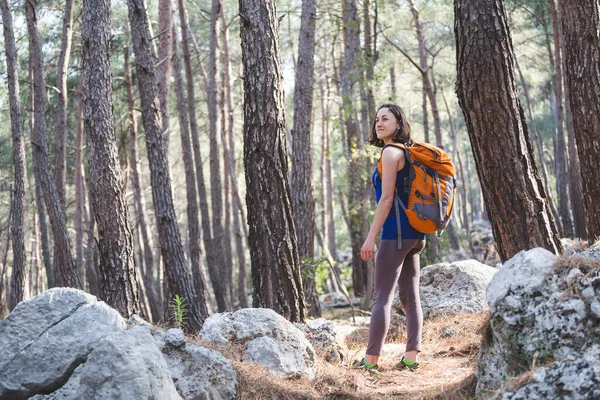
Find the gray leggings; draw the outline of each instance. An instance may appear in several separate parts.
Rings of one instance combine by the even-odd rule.
[[[370,326],[369,340],[366,355],[379,356],[390,325],[390,313],[397,282],[399,286],[400,296],[406,315],[407,337],[406,351],[416,350],[421,352],[421,339],[423,319],[419,293],[420,265],[420,254],[425,245],[425,241],[416,239],[403,240],[403,250],[397,250],[397,240],[381,240],[376,256],[375,265],[373,304]]]

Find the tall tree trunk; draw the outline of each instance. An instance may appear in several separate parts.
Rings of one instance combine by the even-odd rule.
[[[35,120],[32,138],[32,145],[34,173],[40,182],[54,237],[55,252],[54,273],[54,284],[58,286],[65,286],[79,288],[84,288],[72,255],[71,245],[67,229],[65,215],[51,172],[47,149],[45,116],[46,108],[46,95],[43,68],[42,52],[37,25],[37,0],[29,0],[25,5],[29,38],[30,56],[33,73],[33,78],[35,109]]]
[[[124,58],[125,80],[127,91],[128,102],[130,138],[129,143],[129,154],[131,173],[131,179],[136,217],[137,224],[141,234],[141,240],[143,247],[143,279],[149,304],[152,321],[158,322],[161,318],[162,312],[162,308],[159,295],[157,293],[157,284],[154,276],[155,266],[152,241],[148,229],[146,218],[146,212],[144,198],[142,194],[142,188],[141,175],[139,167],[139,159],[137,138],[138,138],[137,120],[134,114],[134,98],[132,76],[129,55],[129,46],[124,47]]]
[[[574,237],[573,224],[571,219],[569,195],[568,186],[569,188],[568,161],[568,155],[566,141],[563,125],[564,118],[562,81],[562,54],[560,46],[560,41],[559,24],[555,0],[547,0],[550,5],[552,20],[554,43],[554,49],[555,61],[553,79],[553,85],[556,102],[556,114],[557,138],[555,159],[556,167],[556,180],[559,203],[559,211],[562,229],[562,234],[567,237]]]
[[[334,203],[333,196],[334,192],[333,183],[334,179],[333,172],[333,167],[331,151],[331,139],[329,127],[330,115],[330,104],[329,99],[331,95],[330,84],[329,79],[326,79],[326,90],[325,92],[327,100],[325,110],[324,132],[323,137],[325,141],[325,152],[326,156],[325,167],[325,189],[326,187],[325,195],[327,227],[328,236],[327,239],[327,246],[333,257],[337,258],[337,252],[334,217]],[[333,63],[335,63],[335,59],[332,59]]]
[[[31,261],[30,264],[31,268],[30,269],[32,272],[30,276],[35,276],[35,280],[31,279],[33,282],[33,287],[30,293],[32,297],[37,295],[44,291],[43,285],[41,281],[41,270],[39,238],[39,231],[37,221],[34,214],[32,219],[33,225],[31,235],[32,233],[31,246],[30,257]]]
[[[515,56],[515,64],[523,90],[527,106],[529,120],[529,124],[537,152],[545,188],[550,189],[547,170],[544,160],[544,156],[543,149],[539,133],[538,133],[534,118],[531,100],[529,94],[528,86],[524,78],[517,58]],[[548,197],[550,208],[554,217],[559,232],[564,232],[561,221],[559,217],[558,211],[554,203],[551,193],[549,191]]]
[[[600,236],[600,189],[594,177],[600,169],[600,159],[598,155],[600,148],[600,5],[597,0],[587,0],[576,2],[559,0],[566,53],[566,70],[567,80],[570,92],[570,103],[573,116],[573,123],[581,169],[583,193],[585,200],[587,215],[588,238],[593,241]]]
[[[301,260],[314,258],[314,202],[312,190],[312,159],[311,122],[313,103],[314,59],[316,13],[316,2],[312,0],[303,0],[300,32],[298,50],[298,60],[295,77],[294,102],[293,137],[292,150],[293,156],[291,180],[292,203],[299,255]],[[315,288],[314,274],[309,274],[303,280],[303,287],[305,291],[306,301],[309,305],[309,315],[313,317],[319,317],[321,313],[317,294]]]
[[[227,264],[224,241],[231,239],[224,237],[223,218],[223,204],[220,161],[218,145],[217,124],[218,120],[217,105],[217,81],[216,77],[217,73],[216,69],[217,63],[217,43],[218,39],[217,30],[217,23],[220,12],[220,0],[212,0],[210,27],[210,40],[208,74],[208,105],[210,161],[211,208],[212,210],[212,233],[213,245],[215,248],[215,260],[218,264],[219,279],[223,288],[222,299],[224,310],[232,310],[228,273],[232,266]]]
[[[86,277],[89,293],[98,296],[100,295],[98,272],[98,255],[97,241],[95,235],[95,219],[94,217],[95,213],[91,193],[91,189],[88,184],[88,205],[89,211],[87,223],[87,239],[85,263]],[[85,181],[83,181],[84,185],[85,187]]]
[[[40,229],[42,253],[42,258],[47,279],[47,288],[55,287],[54,280],[54,274],[52,266],[52,262],[46,217],[45,207],[39,177],[35,177],[35,172],[34,175],[35,197],[35,203],[37,211],[37,216]]]
[[[83,243],[84,239],[84,223],[85,203],[84,179],[83,150],[84,111],[83,98],[83,88],[81,83],[78,92],[78,104],[76,126],[75,159],[75,174],[74,178],[75,182],[75,206],[76,258],[76,263],[79,269],[83,271],[84,247]]]
[[[231,77],[231,68],[228,39],[228,28],[223,7],[221,7],[221,29],[223,52],[223,82],[225,94],[225,100],[227,104],[227,132],[222,132],[227,138],[222,138],[222,142],[225,149],[226,173],[229,177],[231,185],[235,247],[238,266],[237,295],[240,308],[248,308],[246,281],[246,272],[245,251],[243,244],[242,237],[248,238],[246,219],[238,189],[235,156],[234,123],[234,110],[232,98]]]
[[[366,215],[365,194],[370,193],[365,186],[365,177],[362,176],[363,168],[362,156],[364,145],[361,138],[353,104],[355,85],[360,78],[360,71],[358,67],[358,61],[360,49],[360,35],[358,23],[358,16],[356,0],[344,0],[343,7],[343,20],[345,44],[344,61],[341,76],[341,87],[343,108],[342,112],[346,134],[346,150],[349,156],[348,169],[348,213],[352,253],[352,271],[354,294],[357,298],[366,295],[367,264],[360,258],[360,251],[365,235],[364,228]]]
[[[40,227],[42,253],[42,257],[46,274],[46,282],[48,288],[54,287],[54,276],[47,225],[45,207],[41,187],[40,178],[36,174],[34,169],[34,200],[37,213],[38,222]],[[28,122],[29,126],[30,141],[32,141],[34,136],[35,104],[33,85],[33,70],[30,58],[29,67],[29,85],[30,87],[28,100],[30,109]]]
[[[11,310],[25,297],[25,284],[27,273],[27,264],[24,239],[24,221],[25,217],[24,202],[26,174],[26,160],[24,139],[22,129],[22,117],[20,107],[20,93],[17,68],[17,53],[13,31],[12,12],[9,6],[8,0],[0,0],[4,33],[5,53],[7,68],[10,109],[11,129],[12,135],[14,183],[11,205],[11,227],[13,243],[13,261],[11,279],[11,295],[8,303]]]
[[[170,134],[169,123],[169,101],[170,81],[173,46],[172,34],[173,18],[172,0],[159,0],[158,5],[159,18],[158,21],[158,34],[159,38],[158,55],[158,63],[156,67],[158,95],[162,122],[162,128],[166,137],[167,147],[168,148]]]
[[[10,301],[11,296],[11,292],[10,283],[4,280],[7,278],[7,258],[11,240],[10,225],[12,216],[11,214],[11,210],[9,210],[9,214],[6,220],[6,224],[5,224],[7,232],[6,244],[3,250],[4,254],[0,260],[0,316],[4,316],[4,310],[7,304],[3,300],[3,293],[5,293],[6,298]],[[2,232],[4,227],[0,225],[0,238],[1,240]],[[9,307],[8,311],[13,310]],[[12,197],[10,201],[12,204]]]
[[[517,96],[513,69],[514,56],[503,4],[498,2],[481,2],[475,3],[465,0],[457,0],[455,4],[455,29],[457,48],[457,93],[467,126],[488,213],[500,258],[505,261],[521,250],[537,247],[543,247],[555,253],[563,252],[553,217],[549,211],[546,195],[537,170],[522,108]],[[487,110],[492,108],[497,111],[491,116]],[[503,168],[502,174],[497,173],[500,164]],[[487,87],[486,91],[476,90],[481,87]],[[501,145],[503,152],[496,151]]]
[[[571,108],[570,93],[570,88],[567,81],[566,66],[566,54],[564,36],[562,30],[562,24],[559,16],[559,23],[557,24],[559,32],[558,36],[560,41],[561,46],[563,71],[565,71],[562,76],[563,80],[565,100],[566,124],[568,140],[569,164],[569,187],[571,203],[574,220],[574,229],[576,237],[586,240],[588,238],[587,231],[586,210],[582,182],[581,169],[577,147],[574,130],[573,115]]]
[[[209,209],[207,201],[208,197],[204,177],[199,140],[198,125],[196,116],[194,80],[191,64],[189,46],[189,41],[190,35],[184,7],[183,0],[178,0],[182,41],[182,55],[184,63],[187,92],[187,97],[190,125],[190,130],[192,141],[192,146],[194,153],[194,160],[196,168],[196,175],[202,222],[202,228],[204,247],[207,253],[207,262],[209,275],[217,303],[217,308],[219,312],[227,311],[230,300],[228,296],[229,291],[222,281],[221,276],[221,272],[222,264],[219,263],[219,258],[217,246],[214,242],[211,230],[211,221],[209,215]]]
[[[145,6],[143,0],[128,0],[129,17],[136,60],[136,66],[148,157],[150,169],[152,192],[162,256],[170,289],[174,295],[178,295],[186,299],[189,306],[188,315],[189,330],[199,330],[207,315],[203,313],[190,277],[175,213],[173,201],[167,151],[166,134],[161,129],[162,124],[157,95],[156,76],[155,69],[156,57],[150,43],[150,35],[148,21]]]
[[[179,119],[181,142],[186,184],[188,231],[190,258],[193,280],[196,293],[198,296],[199,305],[203,314],[208,315],[208,288],[204,274],[203,257],[201,249],[201,243],[196,184],[194,170],[194,165],[189,132],[189,124],[187,106],[179,56],[177,50],[177,43],[176,34],[174,30],[173,35],[174,42],[173,45],[173,73],[175,80],[175,88],[177,99],[177,108]]]
[[[425,42],[425,38],[422,25],[419,18],[419,14],[414,4],[413,0],[408,0],[409,5],[413,16],[419,48],[419,66],[421,71],[423,84],[423,89],[427,95],[431,108],[434,125],[434,130],[436,146],[443,148],[441,132],[441,126],[438,107],[437,108],[437,103],[430,79],[428,73],[428,69]]]
[[[137,276],[131,228],[125,195],[125,187],[118,156],[117,141],[114,124],[112,96],[111,59],[111,0],[83,0],[82,49],[84,95],[83,93],[86,145],[88,159],[90,192],[94,206],[94,215],[98,228],[98,246],[100,257],[99,269],[100,275],[100,297],[123,315],[129,316],[140,311]]]
[[[372,84],[375,78],[374,68],[377,60],[377,51],[376,47],[377,43],[377,33],[375,30],[375,38],[372,37],[370,12],[371,4],[371,0],[363,0],[363,23],[364,53],[365,61],[366,65],[365,70],[365,86],[367,105],[368,115],[371,119],[375,114],[375,106],[373,89]],[[375,21],[373,25],[375,28],[377,25],[377,2],[374,0],[375,14]],[[366,132],[368,137],[369,131]]]
[[[67,122],[67,73],[69,64],[73,31],[72,27],[73,19],[73,0],[65,0],[65,9],[64,9],[60,51],[58,59],[56,86],[58,88],[56,108],[56,118],[54,130],[55,136],[55,179],[58,196],[63,207],[63,213],[66,206],[66,199],[65,195],[66,187],[66,156]],[[80,268],[79,263],[76,268]]]
[[[290,188],[287,178],[288,174],[284,106],[281,64],[278,37],[279,25],[273,0],[239,0],[241,22],[242,56],[244,69],[244,162],[246,177],[249,236],[254,291],[253,296],[253,307],[270,307],[294,323],[305,319],[305,307],[300,270],[300,266],[293,221]]]
[[[219,136],[222,146],[221,146],[224,170],[223,179],[224,177],[223,206],[224,216],[223,237],[227,239],[223,240],[223,251],[225,260],[226,272],[226,277],[228,284],[232,306],[233,307],[234,292],[233,277],[233,265],[232,242],[232,213],[231,188],[230,159],[228,156],[227,140],[228,132],[228,113],[226,109],[226,91],[229,90],[229,85],[225,80],[230,78],[224,67],[224,55],[221,51],[221,62],[223,67],[221,69],[221,84],[219,92],[219,104],[221,120],[221,127]],[[220,34],[223,38],[223,31],[227,28],[222,26]],[[220,9],[219,16],[224,12]]]
[[[328,175],[331,171],[327,169],[330,161],[328,124],[329,114],[329,108],[328,91],[324,90],[326,85],[328,90],[330,84],[324,85],[324,81],[327,81],[327,56],[325,55],[323,60],[324,70],[322,74],[322,79],[319,80],[321,119],[321,157],[320,161],[321,183],[322,187],[321,192],[321,230],[323,239],[322,248],[322,254],[326,254],[329,249],[329,254],[333,254],[329,248],[329,239],[332,235],[334,242],[331,247],[335,250],[335,236],[334,227],[329,227],[329,222],[333,220],[333,215],[328,214],[333,210],[330,210],[328,201],[332,196],[329,185],[330,181]],[[334,272],[330,270],[328,274],[328,291],[340,292],[340,289],[334,276]]]

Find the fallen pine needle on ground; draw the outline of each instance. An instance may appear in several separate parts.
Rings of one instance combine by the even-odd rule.
[[[489,320],[488,312],[478,314],[457,314],[425,321],[423,330],[422,351],[419,361],[421,366],[418,371],[397,371],[392,368],[400,359],[404,351],[405,329],[402,321],[393,323],[379,363],[383,370],[378,382],[374,383],[372,377],[363,371],[352,368],[352,361],[363,357],[368,335],[368,326],[353,326],[346,320],[333,321],[339,326],[344,325],[344,330],[350,333],[338,339],[343,349],[344,360],[337,364],[328,363],[317,354],[317,376],[312,382],[305,378],[295,379],[282,379],[272,375],[255,363],[243,360],[243,346],[235,345],[225,349],[217,348],[224,356],[234,360],[234,366],[239,375],[238,399],[245,400],[271,399],[282,400],[309,399],[358,399],[362,400],[381,399],[464,400],[473,398],[477,354],[482,340],[482,332]],[[213,347],[208,343],[202,342],[204,346]]]

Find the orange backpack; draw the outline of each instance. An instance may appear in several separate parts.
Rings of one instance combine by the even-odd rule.
[[[413,142],[411,146],[398,143],[392,143],[383,147],[394,146],[404,151],[409,168],[409,175],[408,180],[405,184],[405,191],[409,194],[407,206],[402,202],[396,192],[394,199],[398,232],[398,248],[401,249],[402,239],[400,225],[399,205],[405,211],[410,225],[420,232],[425,233],[432,233],[437,231],[439,236],[450,221],[456,185],[456,169],[447,153],[435,146],[425,143]],[[382,157],[380,157],[378,163],[379,176],[383,179],[382,170]]]

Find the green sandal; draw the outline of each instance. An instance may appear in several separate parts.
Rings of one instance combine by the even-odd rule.
[[[415,370],[419,369],[419,363],[417,362],[411,365],[406,364],[404,360],[404,357],[402,357],[401,361],[397,364],[396,365],[394,368],[398,370],[403,370],[407,369],[411,371],[415,371]]]
[[[354,368],[357,369],[363,370],[366,372],[368,372],[373,380],[372,381],[373,384],[377,384],[379,382],[380,376],[382,371],[378,365],[376,363],[373,367],[368,366],[364,358],[359,362],[354,364]]]

